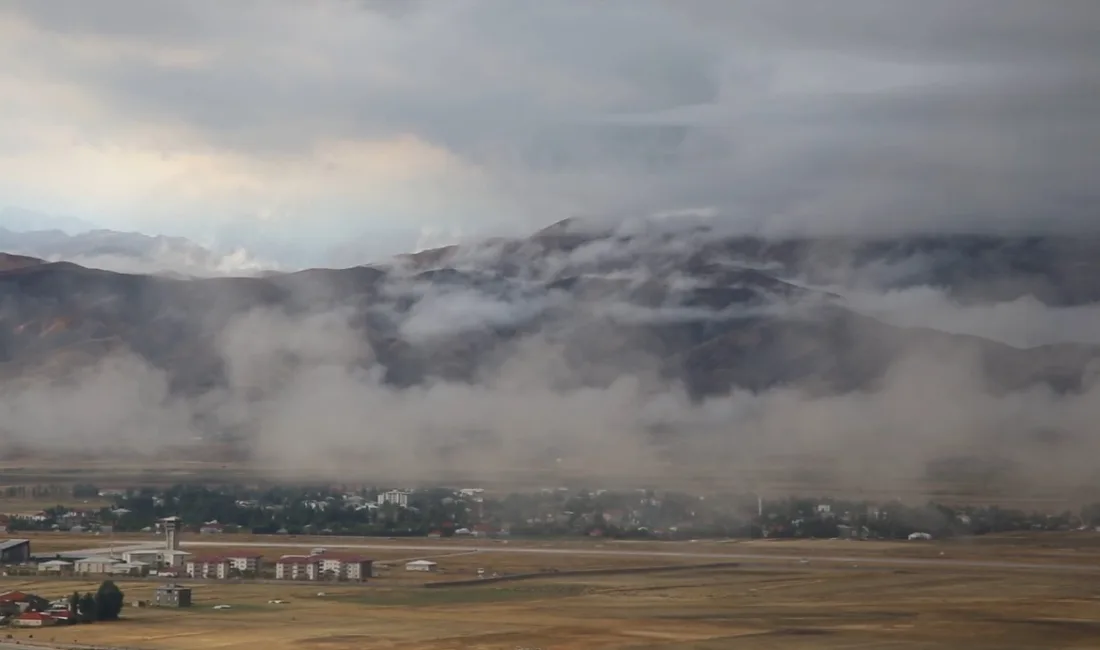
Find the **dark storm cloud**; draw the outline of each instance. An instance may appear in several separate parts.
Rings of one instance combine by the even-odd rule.
[[[37,0],[8,5],[41,29],[62,34],[159,43],[206,53],[201,65],[175,66],[132,57],[92,63],[45,58],[55,74],[69,72],[136,120],[177,120],[197,128],[213,143],[262,155],[293,153],[325,138],[373,138],[407,132],[449,149],[494,178],[498,191],[519,201],[515,220],[529,225],[574,213],[632,213],[711,205],[746,228],[785,231],[989,230],[1092,226],[1100,146],[1100,5],[1090,0],[840,0],[824,3],[783,0],[620,0],[608,2],[502,0],[216,3],[84,2]]]

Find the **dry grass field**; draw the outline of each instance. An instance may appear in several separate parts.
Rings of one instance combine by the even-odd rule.
[[[781,562],[747,562],[736,568],[686,570],[668,573],[546,577],[523,581],[426,590],[420,582],[440,578],[389,571],[366,586],[195,583],[195,606],[189,610],[125,609],[123,621],[35,631],[9,631],[15,640],[93,644],[154,650],[242,649],[285,650],[512,650],[522,648],[565,650],[604,650],[857,649],[964,648],[968,650],[1095,648],[1100,641],[1100,573],[1057,570],[1067,560],[1100,566],[1100,534],[1078,533],[987,537],[966,543],[923,544],[818,542],[662,544],[656,548],[691,548],[703,552],[770,552]],[[579,543],[561,545],[562,555],[445,551],[436,555],[448,578],[460,577],[480,566],[503,572],[673,564],[673,558],[568,555]],[[878,558],[939,557],[1051,565],[1051,570],[974,569],[955,566],[904,567],[814,560],[846,554]],[[52,597],[95,588],[95,582],[4,578],[0,588],[30,590]],[[121,581],[128,601],[150,598],[155,583]],[[368,553],[382,562],[432,554],[373,547]],[[615,549],[614,544],[586,542],[592,549]],[[793,555],[811,559],[808,565],[790,561]],[[275,556],[288,549],[270,547]]]
[[[774,569],[738,569],[584,579],[568,578],[435,590],[409,587],[329,588],[319,597],[318,586],[244,585],[196,586],[195,606],[189,610],[127,609],[124,621],[12,634],[17,640],[72,642],[152,649],[236,648],[346,650],[381,648],[408,650],[512,650],[516,648],[672,650],[724,650],[736,648],[953,648],[1010,650],[1017,648],[1093,648],[1100,637],[1100,590],[1094,577],[878,570]],[[48,587],[50,595],[94,587],[87,583],[29,584],[20,588]],[[128,598],[148,598],[153,585],[122,583]],[[268,604],[272,598],[286,599],[288,604]],[[232,606],[226,610],[211,609],[218,603]]]

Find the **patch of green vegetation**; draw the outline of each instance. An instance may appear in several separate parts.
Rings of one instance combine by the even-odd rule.
[[[563,583],[533,585],[529,584],[500,586],[495,585],[430,589],[419,588],[414,589],[372,590],[354,594],[334,595],[332,599],[359,604],[378,606],[418,607],[518,601],[573,597],[585,593],[585,585]]]

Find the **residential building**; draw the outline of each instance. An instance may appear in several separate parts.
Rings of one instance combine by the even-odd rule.
[[[349,558],[344,561],[343,568],[343,577],[350,581],[357,582],[362,582],[366,581],[372,576],[373,566],[373,560],[364,558]]]
[[[165,584],[156,588],[152,605],[160,607],[174,607],[179,608],[186,607],[190,607],[192,602],[192,592],[191,588],[175,584]]]
[[[336,555],[325,553],[314,557],[321,560],[321,577],[327,579],[358,581],[365,581],[371,576],[373,560],[358,556]]]
[[[379,493],[377,500],[379,505],[390,503],[402,507],[408,507],[408,503],[409,493],[404,491],[396,490],[391,490],[380,494]]]
[[[31,553],[30,546],[30,540],[24,539],[9,539],[0,542],[0,564],[20,564],[29,561]]]
[[[241,554],[239,555],[229,555],[225,557],[230,562],[230,569],[238,571],[243,574],[247,572],[253,574],[258,574],[262,565],[262,556],[258,554]]]
[[[276,564],[276,579],[285,580],[320,580],[322,573],[320,556],[288,555],[280,558]]]
[[[222,557],[206,557],[204,558],[193,558],[188,560],[185,565],[185,571],[187,576],[192,578],[213,579],[228,579],[231,566],[228,558]]]
[[[417,571],[432,572],[436,571],[438,567],[436,562],[425,560],[415,560],[406,563],[405,567],[407,571]]]
[[[315,554],[282,556],[276,565],[276,578],[283,580],[332,580],[365,581],[372,576],[373,559],[355,556],[336,555],[322,552]]]

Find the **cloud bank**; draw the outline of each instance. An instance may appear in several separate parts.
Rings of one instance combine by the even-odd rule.
[[[797,0],[617,0],[594,5],[580,0],[534,3],[488,0],[360,2],[341,0],[225,3],[203,0],[156,12],[140,0],[105,0],[92,7],[72,0],[12,0],[0,14],[0,91],[0,202],[84,216],[109,227],[210,237],[314,265],[353,238],[361,260],[410,249],[423,232],[508,235],[574,215],[638,215],[702,207],[746,231],[776,233],[1094,230],[1100,117],[1100,7],[1084,0],[969,0],[841,0],[813,8]]]
[[[531,485],[533,481],[582,480],[590,484],[723,484],[752,490],[803,481],[812,475],[828,482],[821,489],[887,491],[923,478],[927,462],[947,456],[997,457],[1015,464],[1005,490],[1058,489],[1065,495],[1094,481],[1100,441],[1094,432],[1100,384],[1088,377],[1081,392],[1060,394],[1043,387],[1005,393],[987,385],[976,359],[961,346],[910,347],[895,356],[885,377],[870,389],[837,395],[789,386],[692,399],[684,387],[657,374],[658,361],[613,330],[600,333],[620,346],[610,353],[615,363],[594,359],[598,382],[584,359],[572,358],[546,330],[536,329],[483,369],[476,382],[438,379],[406,388],[383,382],[386,368],[358,329],[356,312],[344,308],[300,313],[260,308],[233,318],[217,337],[218,358],[225,367],[226,384],[186,398],[170,393],[168,374],[121,350],[53,382],[31,378],[4,385],[0,397],[0,428],[7,443],[24,449],[100,453],[106,448],[150,454],[198,436],[231,434],[241,440],[254,464],[275,476],[415,482],[455,477]],[[474,291],[410,285],[399,277],[389,296],[421,295],[400,327],[416,345],[430,346],[447,336],[496,327],[522,327],[540,313],[564,307],[518,295],[488,299]],[[1000,331],[1006,339],[1076,334],[1058,326],[1057,315],[1022,319],[1019,314],[1040,309],[1029,303],[960,308],[928,287],[904,292],[846,296],[853,306],[871,311],[889,308],[887,315],[908,324]],[[659,306],[619,315],[618,322],[652,322],[681,317],[698,322],[701,314]],[[707,318],[728,318],[731,314],[703,310]],[[617,314],[614,299],[604,304]]]

